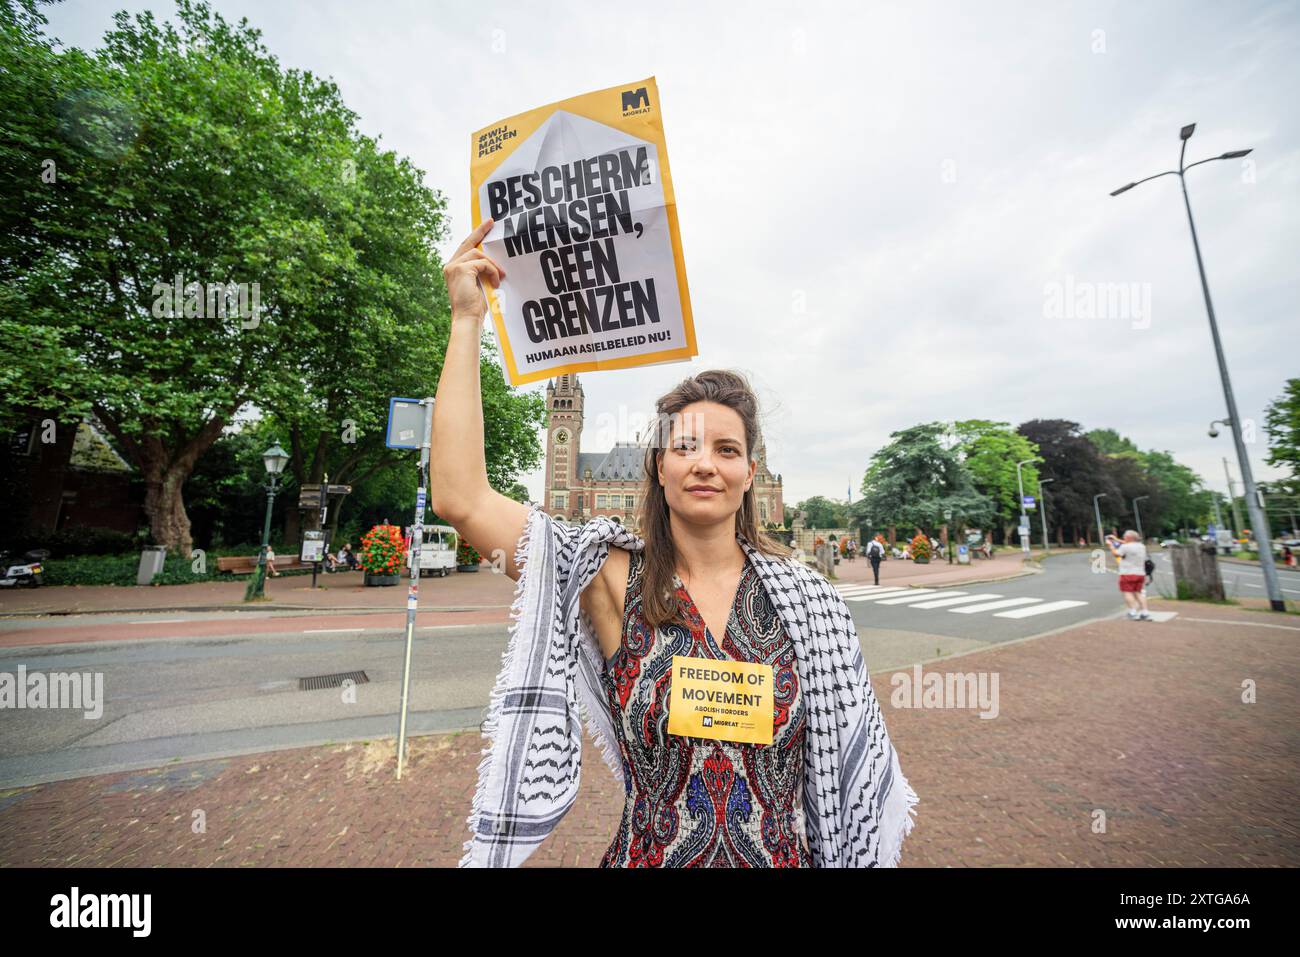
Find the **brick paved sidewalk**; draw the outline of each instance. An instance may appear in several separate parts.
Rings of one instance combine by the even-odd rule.
[[[360,571],[318,576],[318,584],[325,587],[310,588],[310,575],[296,575],[267,580],[268,602],[248,603],[243,602],[247,579],[178,585],[140,586],[49,586],[33,589],[6,589],[0,596],[0,614],[77,613],[165,610],[170,611],[193,610],[405,610],[406,579],[390,587],[365,587]],[[477,607],[509,608],[515,583],[503,574],[494,574],[485,562],[477,573],[455,573],[445,577],[425,577],[420,581],[420,607],[428,610]]]
[[[916,827],[904,846],[904,866],[1070,865],[1289,866],[1300,864],[1300,822],[1295,798],[1300,763],[1300,620],[1225,607],[1155,602],[1181,615],[1165,624],[1111,620],[926,665],[925,671],[997,673],[1000,713],[990,721],[973,711],[893,708],[889,674],[877,674],[873,682],[905,771],[920,797]],[[0,864],[48,866],[454,865],[460,854],[482,740],[476,733],[413,738],[407,773],[400,784],[393,779],[393,741],[311,748],[92,777],[0,793]],[[588,746],[579,802],[529,864],[576,866],[596,865],[612,835],[623,792]],[[1241,702],[1245,681],[1254,682],[1257,703]],[[1105,833],[1093,833],[1100,811],[1105,813]],[[207,830],[194,832],[200,811]]]

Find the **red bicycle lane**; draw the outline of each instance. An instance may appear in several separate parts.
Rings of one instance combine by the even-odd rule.
[[[322,614],[251,616],[237,612],[218,618],[191,619],[161,617],[157,620],[139,619],[105,621],[64,626],[48,626],[0,631],[0,648],[149,639],[159,640],[252,635],[329,634],[369,631],[403,631],[406,623],[405,611],[344,614]],[[509,606],[486,606],[480,609],[452,612],[418,612],[416,620],[416,630],[499,623],[503,628],[509,625]]]

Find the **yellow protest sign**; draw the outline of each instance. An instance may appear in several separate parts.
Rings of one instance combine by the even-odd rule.
[[[503,284],[487,296],[508,376],[514,386],[562,374],[689,360],[697,350],[657,87],[653,77],[558,102],[493,123],[473,134],[471,169],[472,212],[476,224],[491,216],[495,222],[481,246],[507,272]]]
[[[772,744],[774,726],[773,668],[769,665],[673,655],[670,706],[668,733],[686,736],[764,745]]]

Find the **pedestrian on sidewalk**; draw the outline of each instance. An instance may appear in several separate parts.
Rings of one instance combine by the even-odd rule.
[[[875,585],[879,585],[879,573],[880,565],[885,556],[885,548],[878,535],[869,542],[866,551],[866,556],[870,563],[872,570]]]
[[[1147,551],[1136,530],[1126,530],[1122,541],[1113,535],[1106,535],[1106,542],[1112,553],[1119,561],[1119,588],[1128,608],[1128,617],[1133,620],[1151,620],[1145,589],[1147,578],[1146,566]]]
[[[700,371],[660,398],[644,456],[638,533],[604,515],[574,526],[495,491],[488,482],[479,376],[485,290],[495,290],[506,273],[478,247],[493,226],[491,218],[472,230],[443,267],[452,319],[434,406],[429,505],[483,554],[501,553],[516,587],[509,641],[483,726],[488,742],[472,804],[463,866],[519,866],[577,801],[584,723],[627,798],[601,866],[857,867],[897,865],[917,798],[901,769],[867,675],[851,612],[826,578],[789,559],[789,549],[760,530],[754,483],[761,440],[756,397],[743,377],[725,370]],[[720,678],[742,670],[776,695],[742,693]],[[731,713],[724,720],[704,702],[725,695]],[[692,825],[702,813],[712,824],[705,834]],[[734,669],[699,667],[711,661],[736,662]],[[738,793],[752,810],[732,814]]]

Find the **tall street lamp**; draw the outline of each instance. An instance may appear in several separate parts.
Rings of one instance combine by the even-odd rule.
[[[1242,524],[1234,488],[1234,481],[1230,473],[1230,469],[1227,458],[1223,456],[1222,461],[1224,467],[1228,498],[1234,522],[1234,537],[1240,536],[1246,527]],[[1213,427],[1217,424],[1229,424],[1225,422],[1211,423],[1210,437],[1215,438],[1220,433]]]
[[[1247,507],[1257,543],[1260,565],[1263,572],[1271,606],[1274,611],[1286,611],[1272,554],[1272,541],[1266,516],[1257,498],[1255,485],[1240,426],[1240,421],[1209,291],[1185,180],[1185,172],[1193,167],[1216,160],[1238,159],[1249,154],[1251,149],[1232,151],[1184,166],[1186,144],[1195,130],[1195,124],[1189,124],[1180,130],[1181,146],[1179,168],[1154,175],[1119,188],[1109,195],[1116,196],[1146,181],[1168,175],[1178,175],[1181,183],[1200,279],[1227,408],[1227,413],[1242,474]]]
[[[1055,479],[1040,479],[1038,483],[1039,499],[1038,504],[1042,526],[1044,555],[1049,552],[1048,537],[1048,530],[1046,518],[1045,496],[1043,490],[1044,485],[1055,481]]]
[[[1099,507],[1099,498],[1106,497],[1107,493],[1100,493],[1094,496],[1094,508],[1099,536],[1099,544],[1104,544],[1105,537]]]
[[[1212,491],[1213,502],[1215,514],[1216,526],[1216,534],[1215,538],[1216,550],[1220,540],[1218,535],[1221,530],[1226,530],[1221,513],[1219,500],[1220,494],[1216,491]]]
[[[1020,519],[1019,526],[1021,530],[1022,551],[1028,553],[1030,549],[1028,530],[1028,518],[1025,508],[1023,480],[1021,469],[1023,465],[1030,464],[1041,461],[1037,456],[1028,460],[1024,460],[1016,463],[1017,477],[1020,496]]]
[[[273,440],[273,445],[262,454],[263,462],[268,475],[266,512],[265,516],[263,538],[257,569],[254,574],[254,582],[247,600],[262,598],[264,594],[264,588],[266,573],[266,557],[269,544],[273,502],[275,498],[277,477],[282,473],[290,458],[289,454]]]
[[[948,563],[953,565],[954,538],[951,526],[953,516],[953,512],[951,508],[946,508],[943,513],[945,521],[944,528],[944,546],[947,552]]]
[[[1141,541],[1145,542],[1140,518],[1140,514],[1137,503],[1142,500],[1150,499],[1148,495],[1133,498],[1133,505],[1137,530]]]

